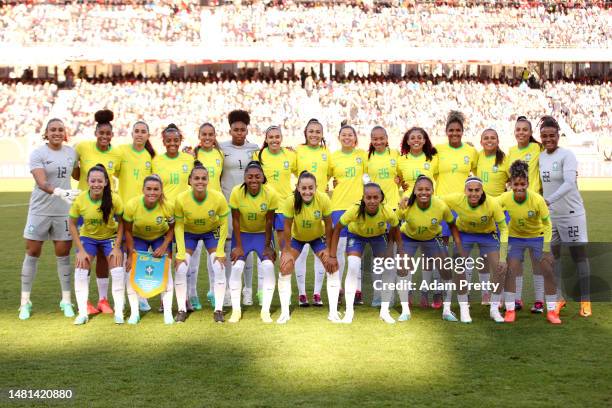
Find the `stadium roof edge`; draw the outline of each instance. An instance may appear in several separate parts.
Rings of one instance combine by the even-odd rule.
[[[55,46],[45,45],[25,47],[2,43],[3,55],[0,65],[9,66],[25,64],[34,65],[58,65],[75,61],[84,62],[123,63],[163,61],[179,63],[268,62],[358,62],[385,63],[422,63],[427,62],[511,64],[523,64],[529,62],[612,62],[612,48],[530,48],[508,47],[499,48],[437,47],[405,47],[397,46],[365,47],[210,47],[183,45],[164,45],[148,46],[116,45],[112,44],[93,47],[73,46]]]

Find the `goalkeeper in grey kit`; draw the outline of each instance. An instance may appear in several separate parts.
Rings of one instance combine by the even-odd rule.
[[[32,191],[24,234],[26,242],[26,253],[21,272],[21,305],[19,309],[19,319],[24,320],[30,318],[32,307],[30,295],[44,241],[53,240],[57,262],[57,270],[61,286],[62,296],[60,307],[66,317],[74,317],[74,310],[71,301],[71,276],[70,253],[72,240],[68,227],[68,212],[73,200],[78,196],[80,190],[72,190],[70,186],[70,178],[77,159],[76,152],[70,147],[63,144],[66,139],[66,128],[60,119],[51,119],[47,124],[43,137],[46,143],[31,153],[29,167],[36,183]]]

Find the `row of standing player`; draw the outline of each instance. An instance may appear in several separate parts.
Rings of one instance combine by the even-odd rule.
[[[258,157],[263,163],[263,169],[271,183],[283,196],[289,191],[290,174],[296,170],[311,170],[319,180],[334,177],[335,188],[332,197],[333,218],[337,221],[341,213],[361,195],[361,173],[369,173],[387,194],[387,203],[399,203],[397,184],[403,184],[406,191],[420,174],[428,174],[433,178],[437,177],[437,193],[443,194],[456,185],[460,177],[462,182],[474,168],[483,181],[484,192],[494,195],[491,189],[505,184],[503,164],[512,160],[513,153],[530,162],[530,178],[539,182],[539,175],[531,176],[541,148],[533,142],[531,125],[526,119],[519,119],[515,128],[519,148],[510,151],[510,159],[499,162],[498,136],[490,128],[482,134],[483,151],[477,156],[473,147],[461,143],[463,117],[452,112],[447,121],[448,145],[439,146],[436,154],[425,131],[417,128],[409,130],[404,137],[401,156],[388,148],[386,134],[382,128],[373,128],[369,155],[355,147],[357,140],[355,131],[349,126],[342,127],[339,136],[343,149],[330,156],[322,145],[322,126],[316,121],[310,121],[305,129],[306,143],[294,152],[280,147],[282,137],[278,128],[272,127],[266,132],[266,142]],[[144,175],[152,171],[161,175],[166,196],[171,197],[187,186],[186,174],[190,173],[193,160],[191,156],[179,152],[182,136],[176,127],[171,126],[164,131],[163,139],[167,152],[151,160],[143,159],[152,149],[147,148],[148,130],[146,124],[141,122],[134,125],[134,145],[120,148],[120,154],[111,155],[112,128],[108,119],[101,118],[96,129],[97,142],[77,146],[80,169],[84,172],[96,162],[102,162],[120,181],[120,194],[136,194],[139,189],[137,185]],[[247,112],[235,111],[230,114],[230,122],[232,141],[224,143],[219,150],[215,140],[214,126],[205,123],[200,129],[201,144],[194,152],[206,165],[211,181],[211,188],[222,186],[227,198],[231,188],[242,181],[244,165],[257,152],[257,146],[246,142],[249,120]],[[36,224],[29,219],[25,234],[28,241],[28,253],[24,262],[24,281],[35,272],[37,258],[43,239],[27,237]],[[69,301],[69,289],[66,285],[66,240],[52,238],[55,242],[63,293],[62,308],[66,308]],[[52,139],[63,140],[61,121],[50,121],[47,127],[48,150],[52,150]],[[51,184],[41,180],[41,172],[33,159],[33,172],[39,189],[46,187],[46,195],[53,192]],[[20,315],[29,315],[30,306],[28,286],[25,282]],[[57,176],[66,176],[77,159],[68,157],[64,170],[57,169]],[[30,206],[30,217],[57,215],[37,213]],[[40,198],[40,192],[34,191],[32,201]],[[337,253],[344,253],[342,238]],[[314,289],[320,294],[321,279]],[[58,233],[60,229],[58,224],[52,232]],[[55,169],[46,172],[53,177]],[[319,182],[319,189],[325,189],[325,185]],[[586,239],[585,230],[580,235]],[[561,171],[562,177],[569,173]],[[360,188],[355,188],[355,180]],[[572,226],[575,235],[578,231]]]

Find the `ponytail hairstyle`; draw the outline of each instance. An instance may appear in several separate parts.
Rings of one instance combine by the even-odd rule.
[[[111,129],[112,131],[112,127],[111,123],[114,118],[114,115],[112,111],[107,109],[103,109],[105,110],[100,110],[95,113],[94,118],[97,123],[96,126],[96,132],[101,126],[105,125],[108,125]]]
[[[298,189],[301,180],[309,178],[313,180],[315,184],[315,193],[316,191],[316,183],[317,183],[315,175],[311,173],[305,170],[300,173],[294,192],[294,213],[298,215],[301,211],[304,202],[302,197]]]
[[[143,181],[143,189],[146,184],[146,183],[151,181],[160,183],[161,194],[160,197],[158,201],[161,207],[165,209],[166,198],[165,197],[163,190],[163,183],[159,175],[155,174],[151,174],[146,177]]]
[[[464,129],[465,116],[461,111],[451,110],[448,115],[447,117],[445,129],[448,130],[449,126],[453,123],[457,123],[460,125],[462,132]]]
[[[433,189],[433,181],[427,176],[423,174],[422,174],[417,177],[417,178],[414,183],[412,191],[408,201],[408,207],[410,207],[415,203],[417,196],[416,198],[416,193],[415,191],[417,183],[421,181],[428,181],[432,186],[432,191]]]
[[[356,147],[358,143],[358,140],[357,133],[353,126],[349,125],[348,125],[346,120],[345,120],[341,122],[341,127],[340,127],[338,135],[345,129],[350,129],[352,132],[355,138],[355,146],[353,147]]]
[[[549,115],[545,115],[539,120],[538,125],[540,129],[540,131],[545,127],[552,127],[556,129],[558,134],[560,130],[560,127],[556,119],[553,117]]]
[[[282,132],[280,127],[276,125],[271,125],[265,130],[264,135],[265,135],[263,144],[261,149],[259,150],[258,155],[258,160],[261,165],[263,165],[263,163],[262,154],[265,149],[268,148],[267,137],[269,132],[273,130],[278,130],[281,134],[281,138],[282,136]]]
[[[529,166],[527,162],[520,160],[515,160],[511,165],[509,170],[510,172],[510,179],[512,180],[518,178],[524,178],[528,180],[528,176]]]
[[[519,122],[523,122],[528,124],[529,126],[529,128],[532,133],[530,136],[529,143],[535,143],[541,146],[541,143],[536,140],[533,135],[533,131],[531,122],[528,120],[526,116],[522,116],[522,115],[517,117],[517,123]]]
[[[364,185],[364,196],[365,194],[365,190],[368,188],[377,188],[380,192],[382,198],[381,201],[381,205],[385,199],[385,195],[382,189],[379,184],[372,182],[370,182]],[[366,206],[365,201],[362,194],[362,197],[359,206],[358,214],[358,218],[362,218],[365,219],[366,210]]]
[[[232,110],[228,115],[228,121],[230,126],[230,128],[233,123],[240,122],[244,123],[248,127],[250,123],[250,116],[248,112],[244,110]]]
[[[308,145],[307,134],[307,130],[309,125],[313,124],[317,124],[322,127],[321,128],[322,132],[323,135],[323,126],[319,121],[319,120],[315,118],[311,118],[307,123],[304,129],[305,142],[304,145]],[[321,147],[326,148],[326,142],[324,137],[322,136],[320,144]]]
[[[106,186],[104,187],[102,197],[101,204],[99,210],[102,214],[104,223],[108,224],[110,214],[113,208],[112,196],[110,180],[108,174],[104,165],[99,163],[94,166],[90,168],[87,174],[87,178],[88,180],[91,173],[97,171],[103,173],[106,182]]]
[[[215,133],[216,136],[216,130],[214,126],[209,122],[205,122],[199,127],[198,134],[198,139],[200,133],[204,127],[211,127]],[[220,153],[221,153],[220,147],[215,136],[215,139],[213,147],[214,148]],[[194,152],[194,154],[197,159],[198,152],[203,148],[199,145],[199,144],[195,147]]]
[[[465,183],[466,187],[468,183],[472,182],[476,182],[480,183],[481,186],[483,186],[483,183],[481,179],[475,176],[471,176],[466,179]],[[482,195],[477,204],[480,205],[484,204],[486,200],[486,194],[483,187],[482,194]]]
[[[246,175],[247,171],[252,168],[258,169],[262,173],[263,177],[263,181],[262,185],[267,183],[267,179],[263,170],[261,163],[258,161],[253,160],[249,162],[245,168],[244,174]],[[243,188],[244,194],[246,197],[247,191],[247,189],[246,182],[242,182],[241,188]]]
[[[495,159],[495,166],[501,166],[506,156],[499,146],[499,136],[496,130],[490,127],[485,129],[482,133],[483,134],[488,131],[490,131],[494,132],[498,140],[498,145],[495,154],[496,158]]]
[[[194,160],[193,166],[190,173],[188,180],[188,184],[191,185],[190,183],[190,179],[193,174],[194,171],[197,170],[204,170],[207,174],[208,176],[208,168],[203,165],[202,162],[196,159],[197,160]]]
[[[150,142],[149,137],[145,143],[144,147],[148,152],[150,154],[151,158],[154,158],[156,154],[155,150]],[[147,129],[147,133],[150,133],[148,124],[144,121],[142,120],[138,120],[140,121],[136,121],[133,125],[132,132],[138,123],[139,124],[143,124],[146,128]]]
[[[49,119],[46,125],[45,130],[42,136],[43,141],[44,140],[48,140],[48,138],[46,134],[48,130],[49,126],[52,122],[61,122],[64,127],[65,136],[63,141],[67,143],[68,139],[66,128],[64,123],[61,119],[57,118],[52,118],[50,119]]]
[[[370,133],[370,137],[371,137],[373,132],[377,130],[382,130],[387,138],[387,142],[386,146],[388,147],[389,146],[388,139],[388,135],[385,128],[379,125],[373,127]],[[368,150],[368,160],[371,156],[375,151],[375,149],[373,145],[370,140],[370,142]]]
[[[423,151],[425,154],[427,162],[433,160],[433,156],[437,154],[437,149],[433,145],[431,141],[427,132],[423,128],[419,127],[413,127],[406,131],[403,137],[401,145],[401,155],[407,155],[410,151],[410,146],[408,142],[409,136],[414,132],[418,132],[422,134],[425,140],[423,147]]]

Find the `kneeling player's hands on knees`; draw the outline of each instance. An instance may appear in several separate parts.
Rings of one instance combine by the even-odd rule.
[[[110,261],[109,263],[111,268],[121,266],[123,261],[123,254],[121,250],[117,247],[116,247],[114,248],[113,248],[110,254]]]
[[[90,265],[90,259],[89,255],[83,252],[79,252],[76,254],[75,265],[76,267],[82,269],[89,269]]]
[[[288,274],[292,272],[295,262],[294,257],[287,251],[283,251],[281,255],[280,264],[280,270],[282,274]]]
[[[231,252],[231,261],[235,263],[238,260],[243,257],[244,257],[244,252],[242,248],[243,247],[235,247]]]
[[[276,254],[274,250],[269,246],[266,246],[263,251],[263,255],[269,259],[273,262],[276,260]]]
[[[332,273],[338,271],[339,267],[337,260],[337,258],[335,257],[328,256],[328,260],[326,264],[324,264],[327,272]]]
[[[497,272],[502,274],[506,272],[508,266],[506,262],[504,261],[499,261],[498,265],[497,266]]]

